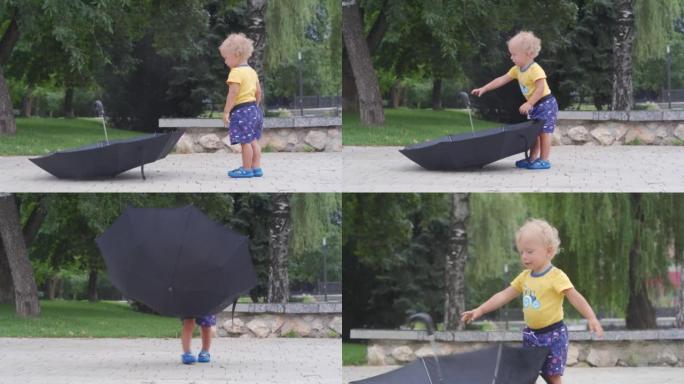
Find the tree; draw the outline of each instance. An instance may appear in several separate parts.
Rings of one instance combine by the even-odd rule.
[[[32,267],[28,257],[21,226],[18,208],[14,196],[10,194],[0,194],[0,237],[9,266],[11,273],[15,298],[15,306],[17,315],[24,317],[33,317],[40,315],[40,307]]]
[[[356,0],[351,0],[347,2],[343,2],[343,37],[347,54],[354,78],[358,96],[359,109],[361,122],[366,125],[380,125],[384,124],[384,114],[377,76],[372,64],[370,54],[363,30],[363,24],[360,13],[359,6]]]
[[[633,0],[618,0],[615,4],[617,19],[614,39],[613,56],[613,80],[611,109],[630,111],[633,103],[632,72],[632,54],[635,37],[634,26],[634,17]]]
[[[468,238],[466,224],[470,213],[469,204],[469,198],[468,194],[462,193],[454,193],[452,197],[451,222],[450,224],[448,252],[446,256],[445,269],[445,287],[444,330],[462,330],[466,324],[460,323],[460,315],[465,309],[465,272],[466,262],[468,258]]]
[[[271,220],[270,233],[270,252],[268,286],[267,302],[272,303],[286,303],[289,297],[288,259],[292,226],[291,225],[291,219],[290,194],[276,193],[271,196],[273,207],[273,212]]]

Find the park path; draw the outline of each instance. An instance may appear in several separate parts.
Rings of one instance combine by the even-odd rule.
[[[182,192],[340,192],[342,188],[342,157],[340,152],[294,153],[263,153],[262,166],[265,173],[264,177],[238,180],[227,178],[227,171],[239,166],[241,162],[239,154],[196,154],[170,155],[166,158],[145,166],[146,181],[141,179],[139,168],[128,171],[113,179],[85,181],[61,180],[54,177],[29,161],[27,156],[16,156],[0,157],[0,189],[4,192]]]
[[[339,384],[341,380],[341,341],[337,339],[272,338],[268,339],[238,338],[217,338],[213,340],[211,364],[180,365],[180,343],[178,339],[120,339],[0,338],[0,384],[7,384],[170,384],[188,383],[199,384]],[[200,342],[196,338],[193,342],[195,354]]]
[[[457,172],[429,171],[425,170],[398,152],[401,147],[345,147],[343,151],[344,170],[343,177],[343,192],[681,192],[684,188],[684,146],[557,146],[552,148],[551,157],[553,168],[549,170],[535,171],[514,168],[514,162],[523,156],[518,155],[503,159],[478,170]]]
[[[568,368],[565,373],[563,380],[563,384],[680,384],[684,383],[684,368],[639,367],[637,368],[624,368]],[[397,366],[384,366],[382,367],[344,367],[343,370],[344,383],[346,384],[352,381],[374,376],[397,368]],[[540,377],[536,384],[544,384],[545,382]]]

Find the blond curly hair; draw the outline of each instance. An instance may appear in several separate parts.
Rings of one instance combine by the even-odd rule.
[[[509,49],[518,49],[534,58],[538,56],[541,50],[541,39],[535,36],[533,32],[527,31],[520,31],[507,42]]]
[[[235,33],[229,35],[222,43],[219,47],[219,50],[224,57],[230,56],[234,56],[238,58],[242,61],[245,61],[250,58],[254,50],[254,42],[241,33]]]
[[[545,220],[541,219],[534,219],[534,218],[526,221],[517,231],[515,237],[517,247],[520,248],[519,245],[523,236],[531,235],[540,239],[544,245],[552,250],[553,255],[557,254],[560,248],[560,240],[558,230]]]

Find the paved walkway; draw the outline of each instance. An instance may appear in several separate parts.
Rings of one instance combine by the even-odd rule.
[[[200,154],[170,155],[166,158],[145,166],[146,180],[141,179],[139,168],[128,171],[113,179],[86,181],[61,180],[54,177],[29,161],[26,156],[12,157],[0,157],[0,191],[7,192],[341,192],[342,156],[339,152],[302,153],[279,153],[263,153],[262,163],[265,174],[263,178],[243,179],[228,179],[226,172],[240,165],[240,154]]]
[[[680,384],[684,383],[684,368],[638,367],[640,368],[568,368],[563,378],[563,384]],[[369,377],[389,371],[399,367],[393,366],[387,366],[383,367],[344,367],[343,371],[344,383]],[[545,382],[540,377],[536,384],[544,384]]]
[[[217,338],[212,343],[212,363],[188,366],[180,364],[180,343],[178,339],[32,339],[0,338],[0,384],[86,384],[167,384],[187,383],[200,384],[311,384],[316,383],[339,384],[341,380],[341,341],[337,339],[251,339]],[[193,342],[196,351],[200,342],[196,338]]]
[[[552,148],[551,157],[553,168],[549,170],[535,171],[514,168],[514,162],[523,156],[518,155],[497,161],[479,170],[454,172],[431,171],[425,170],[398,152],[401,147],[347,147],[343,150],[344,168],[344,192],[680,192],[684,191],[684,146],[558,146]]]

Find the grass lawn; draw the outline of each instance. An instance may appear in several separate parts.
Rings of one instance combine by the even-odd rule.
[[[385,125],[381,127],[368,127],[361,124],[358,115],[343,114],[343,145],[380,146],[388,145],[403,146],[421,142],[450,134],[466,132],[471,130],[468,113],[464,111],[451,109],[436,111],[429,109],[417,109],[400,108],[396,109],[385,109]],[[473,118],[474,130],[481,130],[501,126],[500,123],[481,120]]]
[[[53,300],[55,301],[41,301],[41,315],[34,319],[23,319],[15,316],[15,306],[6,304],[0,305],[0,337],[58,337],[101,338],[106,337],[121,338],[136,337],[155,338],[178,337],[181,326],[179,319],[140,313],[131,310],[127,304],[115,302],[98,302]]]
[[[365,365],[367,362],[367,347],[365,344],[349,343],[343,343],[342,348],[343,366],[354,365]]]
[[[17,132],[14,136],[0,136],[0,155],[41,155],[59,150],[77,147],[105,140],[101,120],[94,118],[77,118],[73,119],[53,118],[16,118]],[[138,132],[121,130],[112,128],[108,126],[107,131],[110,140],[142,135]]]

